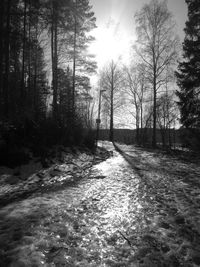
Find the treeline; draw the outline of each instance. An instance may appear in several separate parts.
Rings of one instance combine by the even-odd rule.
[[[84,142],[81,129],[91,126],[90,113],[91,115],[91,107],[90,82],[88,76],[96,70],[96,63],[93,56],[88,53],[87,48],[94,38],[90,35],[90,31],[96,27],[95,22],[96,20],[90,4],[88,0],[9,0],[0,0],[0,118],[1,138],[8,143],[23,145],[23,142],[35,144],[50,143],[54,144],[64,142],[70,144]]]
[[[136,129],[114,129],[114,142],[117,142],[127,144],[127,145],[136,144],[137,137],[137,133]],[[178,148],[182,146],[181,137],[183,134],[183,130],[179,129],[178,130],[174,129],[169,129],[168,134],[167,132],[166,140],[169,145],[168,147],[174,148]],[[151,142],[153,133],[152,128],[142,128],[144,129],[140,129],[140,131],[142,142],[141,141],[140,146],[141,144],[146,147],[151,147]],[[109,140],[109,130],[107,129],[101,129],[99,134],[101,140]],[[162,148],[163,142],[163,138],[161,130],[157,129],[157,145]]]

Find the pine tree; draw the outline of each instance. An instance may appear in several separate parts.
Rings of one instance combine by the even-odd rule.
[[[178,72],[176,72],[177,79],[177,83],[179,87],[179,91],[177,93],[179,100],[178,104],[180,109],[181,115],[181,122],[185,128],[200,128],[200,4],[199,0],[186,0],[188,7],[188,21],[186,22],[185,33],[186,35],[183,44],[183,52],[184,61],[180,62],[178,68]]]
[[[92,7],[89,2],[89,0],[85,0],[79,1],[75,0],[74,6],[72,10],[73,12],[74,22],[73,27],[71,33],[73,37],[72,38],[73,42],[72,43],[71,55],[73,62],[73,76],[72,80],[73,100],[72,99],[73,105],[73,110],[75,107],[75,97],[77,93],[77,88],[82,86],[78,81],[82,82],[85,76],[85,81],[87,84],[87,74],[90,74],[96,70],[96,63],[94,59],[93,55],[88,53],[87,49],[89,45],[95,39],[88,33],[96,27],[96,19],[92,11]]]
[[[75,96],[79,93],[85,94],[85,98],[80,99],[85,103],[89,96],[84,92],[88,92],[90,88],[88,74],[92,72],[95,68],[95,63],[91,61],[91,57],[87,52],[87,46],[94,39],[88,34],[95,26],[95,18],[88,0],[24,0],[1,0],[0,3],[0,127],[8,124],[22,133],[22,138],[26,137],[26,128],[32,129],[35,134],[36,127],[40,133],[46,124],[58,126],[55,130],[60,137],[60,129],[69,129],[76,118],[72,107],[75,97],[73,97],[73,77],[76,88]],[[52,92],[48,85],[50,75],[52,78]],[[52,103],[52,116],[49,108]],[[29,137],[33,136],[29,130]],[[74,74],[73,71],[73,61],[74,63]],[[70,135],[73,136],[72,130]]]

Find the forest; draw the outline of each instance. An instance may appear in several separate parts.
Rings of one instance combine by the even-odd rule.
[[[46,147],[58,144],[70,145],[83,144],[94,149],[96,135],[95,130],[99,128],[109,129],[109,140],[113,142],[113,128],[122,128],[126,124],[122,121],[117,122],[121,114],[126,114],[124,121],[130,121],[129,127],[137,132],[133,141],[138,144],[144,144],[145,134],[151,129],[152,135],[150,143],[153,147],[157,146],[157,131],[161,135],[163,148],[170,147],[170,130],[182,127],[181,145],[194,149],[199,148],[199,71],[198,49],[199,45],[199,22],[198,13],[199,7],[197,1],[186,1],[188,8],[188,20],[185,27],[185,38],[182,46],[176,31],[176,21],[164,2],[153,1],[135,14],[136,40],[131,49],[130,63],[123,63],[120,59],[113,59],[109,61],[99,70],[95,56],[88,49],[95,40],[91,33],[96,27],[96,18],[89,0],[75,1],[60,1],[2,0],[0,10],[1,14],[0,33],[0,106],[1,150],[5,157],[10,157],[9,150],[18,151],[23,147],[28,147],[36,153],[45,153]],[[96,74],[98,78],[98,86],[94,89],[89,78]]]
[[[92,146],[92,134],[88,139],[87,136],[91,127],[91,105],[90,84],[89,77],[96,69],[96,63],[93,55],[87,54],[87,48],[94,38],[89,34],[92,29],[96,27],[94,14],[88,1],[40,1],[21,1],[5,0],[1,1],[0,12],[1,23],[0,35],[0,55],[1,59],[0,64],[0,92],[1,150],[8,154],[10,150],[18,150],[22,147],[27,146],[33,150],[37,150],[36,144],[39,151],[35,151],[37,153],[47,146],[58,144],[74,145],[84,142],[88,142],[88,146]]]

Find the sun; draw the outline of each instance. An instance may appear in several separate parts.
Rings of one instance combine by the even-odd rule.
[[[130,47],[130,39],[126,33],[126,32],[121,30],[119,24],[112,24],[114,25],[105,26],[101,26],[94,30],[92,34],[96,39],[90,48],[90,52],[97,56],[96,57],[96,58],[98,65],[100,68],[105,64],[111,60],[118,60],[119,58],[124,61],[128,61],[129,57]]]

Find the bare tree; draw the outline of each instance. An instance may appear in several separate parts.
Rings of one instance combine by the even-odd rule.
[[[122,99],[119,95],[120,87],[122,84],[123,77],[121,69],[119,67],[118,63],[112,60],[109,64],[104,67],[100,75],[100,78],[101,82],[100,82],[102,89],[105,89],[106,91],[103,96],[105,101],[107,102],[107,106],[109,106],[110,122],[110,127],[109,140],[113,142],[113,131],[114,125],[113,121],[114,117],[114,110],[118,109],[122,104]]]
[[[152,85],[153,91],[153,131],[152,144],[154,148],[156,145],[156,124],[157,120],[156,116],[157,104],[157,93],[159,89],[165,81],[163,78],[163,74],[168,67],[176,62],[177,56],[177,49],[179,44],[179,40],[174,30],[175,28],[175,23],[171,14],[168,9],[165,1],[160,2],[157,0],[153,0],[148,4],[144,5],[140,12],[136,13],[135,18],[137,27],[136,29],[138,38],[136,48],[138,54],[147,68],[147,72],[149,81]]]
[[[125,85],[124,89],[127,96],[128,101],[126,106],[128,107],[129,111],[134,118],[136,123],[136,142],[138,143],[142,140],[138,140],[140,139],[140,131],[143,127],[143,117],[144,95],[147,88],[147,84],[145,76],[145,68],[144,64],[135,64],[128,67],[124,66]]]
[[[157,122],[160,129],[160,133],[161,133],[163,147],[165,148],[167,144],[167,139],[168,141],[169,147],[171,147],[171,125],[175,124],[176,121],[178,117],[178,111],[177,106],[174,100],[173,99],[173,95],[171,94],[172,95],[163,94],[158,101],[157,116]]]
[[[167,144],[167,139],[168,141],[169,147],[171,147],[171,127],[176,124],[176,120],[178,119],[178,107],[175,101],[175,93],[173,89],[171,89],[174,76],[174,73],[170,73],[170,71],[166,71],[166,79],[164,87],[163,85],[163,90],[161,95],[157,101],[157,126],[159,127],[162,139],[162,143],[164,148],[165,148]]]

